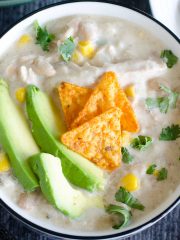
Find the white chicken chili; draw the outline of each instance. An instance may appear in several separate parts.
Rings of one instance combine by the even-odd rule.
[[[45,115],[43,124],[47,123],[48,127],[47,133],[53,141],[52,150],[50,148],[51,142],[45,142],[40,139],[37,125],[32,127],[33,138],[27,134],[34,148],[33,154],[39,154],[36,160],[30,154],[26,145],[27,151],[22,152],[22,156],[30,157],[32,164],[25,169],[31,183],[25,181],[25,186],[18,177],[19,171],[6,150],[11,144],[4,139],[4,135],[0,134],[0,194],[4,194],[30,215],[55,226],[81,231],[99,231],[113,228],[117,229],[142,218],[156,208],[176,190],[180,183],[180,99],[180,64],[175,52],[173,52],[147,31],[134,24],[117,18],[92,16],[72,16],[45,23],[46,27],[37,22],[26,30],[4,55],[0,57],[0,76],[8,84],[12,101],[21,109],[30,129],[34,122],[40,121],[37,116]],[[77,85],[80,90],[87,92],[87,97],[81,98],[77,101],[82,110],[100,82],[101,76],[107,73],[112,73],[116,75],[119,84],[136,117],[138,128],[131,132],[116,124],[116,131],[120,132],[119,161],[115,169],[105,169],[87,157],[79,151],[74,150],[71,143],[69,145],[62,141],[67,147],[59,146],[57,142],[60,138],[58,127],[52,128],[49,118],[50,111],[50,104],[43,95],[43,105],[36,105],[35,98],[39,99],[42,91],[52,99],[64,123],[63,134],[67,136],[67,131],[76,131],[76,127],[72,129],[67,124],[56,90],[63,83]],[[91,136],[91,126],[95,126],[100,114],[107,114],[106,110],[115,118],[114,110],[105,109],[97,116],[77,126],[77,131],[90,129],[87,136]],[[62,158],[72,160],[66,172],[58,160]],[[72,150],[81,155],[76,163],[73,159]],[[112,147],[108,145],[105,149],[108,160]],[[66,197],[66,203],[61,203],[62,191]],[[81,175],[74,174],[73,169],[79,171]],[[33,109],[27,109],[29,105],[38,107]],[[77,181],[81,176],[85,184]],[[83,161],[88,161],[87,167],[83,165]],[[54,165],[49,166],[50,157]],[[24,163],[20,162],[20,167],[24,168]],[[63,182],[64,190],[61,186],[59,182]],[[7,122],[7,127],[14,125]],[[91,148],[88,153],[94,154]],[[0,125],[2,112],[0,109]],[[124,217],[120,221],[117,216]],[[60,172],[55,173],[58,167]],[[45,106],[46,100],[49,107]],[[119,106],[113,105],[114,109]],[[63,153],[60,158],[59,152]],[[68,97],[72,95],[67,92]],[[4,83],[0,83],[4,88]]]

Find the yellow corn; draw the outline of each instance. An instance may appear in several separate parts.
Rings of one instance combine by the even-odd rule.
[[[132,191],[134,191],[138,189],[139,187],[139,183],[138,178],[133,174],[131,173],[126,175],[121,179],[120,184],[122,186],[127,190],[131,192]]]
[[[92,58],[95,52],[94,46],[93,45],[91,41],[80,41],[78,44],[79,49],[83,56],[88,58]]]
[[[159,173],[158,169],[157,171],[156,169],[153,173],[153,175],[157,177]]]
[[[10,168],[10,164],[6,154],[2,152],[0,154],[0,172],[8,171]]]
[[[74,63],[78,64],[82,62],[82,56],[79,51],[75,50],[72,55],[71,61],[72,60]]]
[[[143,39],[145,38],[145,33],[142,31],[139,32],[139,37]]]
[[[130,97],[134,98],[135,96],[135,86],[133,85],[131,85],[125,88],[125,92],[128,97]]]
[[[23,103],[25,101],[26,89],[22,87],[22,88],[17,89],[15,95],[16,95],[16,99],[21,103]]]
[[[131,139],[131,134],[130,133],[126,131],[122,131],[122,137],[121,135],[122,141],[122,146],[124,147],[129,145],[132,138]]]
[[[22,45],[27,44],[31,41],[31,39],[30,35],[26,34],[25,34],[21,36],[18,41],[18,45]]]

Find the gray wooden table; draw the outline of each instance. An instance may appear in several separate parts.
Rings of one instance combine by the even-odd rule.
[[[127,240],[180,240],[180,206],[178,206],[170,213],[163,219],[161,220],[153,226],[133,236],[128,238]],[[55,239],[41,234],[31,229],[15,219],[4,209],[0,205],[0,240],[52,240]],[[0,34],[13,24],[19,19],[25,15],[39,8],[49,4],[57,2],[61,2],[62,1],[48,0],[37,0],[32,3],[21,5],[13,7],[4,8],[0,8]],[[125,4],[129,6],[138,8],[150,14],[151,13],[149,6],[148,0],[115,0],[114,2]]]

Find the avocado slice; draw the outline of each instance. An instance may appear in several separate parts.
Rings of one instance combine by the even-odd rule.
[[[60,112],[58,115],[55,111],[55,108],[49,98],[34,85],[30,85],[27,87],[26,102],[27,112],[30,119],[32,123],[32,132],[36,141],[43,151],[59,157],[62,165],[63,173],[68,180],[73,184],[87,190],[92,191],[96,189],[103,188],[104,182],[103,171],[98,167],[94,164],[80,155],[72,151],[60,142],[60,137],[65,131],[64,124],[60,116]]]
[[[28,163],[27,159],[32,155],[39,153],[39,149],[35,142],[33,138],[29,127],[21,111],[16,107],[11,98],[9,94],[8,87],[7,83],[4,80],[0,79],[0,143],[2,144],[3,148],[8,155],[10,159],[11,166],[15,175],[23,186],[27,191],[33,191],[39,185],[37,180]]]
[[[71,218],[75,218],[79,216],[87,209],[91,207],[98,207],[103,208],[102,198],[98,196],[87,196],[79,191],[73,188],[69,182],[65,178],[62,171],[61,162],[58,158],[50,154],[44,153],[40,153],[30,158],[29,161],[31,165],[33,170],[37,175],[39,179],[41,189],[44,195],[50,203],[64,214],[71,217]]]

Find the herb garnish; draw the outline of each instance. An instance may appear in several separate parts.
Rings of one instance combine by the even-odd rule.
[[[161,181],[167,179],[168,172],[166,168],[161,168],[163,169],[159,170],[157,178],[158,181]]]
[[[162,129],[161,134],[160,132],[159,140],[169,141],[174,140],[175,140],[180,137],[180,125],[177,124],[177,125],[172,124],[172,125]]]
[[[128,207],[132,208],[140,210],[144,210],[145,207],[141,204],[139,200],[134,197],[131,193],[124,188],[122,187],[121,186],[117,192],[116,191],[115,197],[116,201],[125,204],[128,208],[117,205],[111,204],[106,208],[107,213],[111,214],[115,214],[119,216],[119,223],[113,226],[114,229],[118,229],[127,225],[129,222],[131,218],[132,214]]]
[[[129,152],[127,148],[123,147],[121,149],[122,156],[122,160],[123,162],[128,164],[128,163],[132,162],[134,158]]]
[[[148,109],[159,108],[160,110],[160,112],[165,113],[167,112],[169,106],[169,102],[167,98],[165,97],[160,97],[158,98],[147,98],[145,102]]]
[[[75,45],[73,37],[70,37],[63,42],[65,43],[62,43],[59,47],[59,51],[60,55],[65,62],[69,62],[72,56],[72,54],[75,48]]]
[[[140,210],[144,210],[145,207],[141,204],[139,200],[134,197],[131,193],[124,188],[122,187],[121,186],[117,192],[116,191],[115,197],[116,201],[121,202],[127,205],[132,208]]]
[[[110,204],[106,209],[107,213],[111,214],[115,214],[119,216],[119,223],[114,225],[113,226],[114,229],[118,229],[125,226],[129,223],[130,220],[132,215],[130,210],[127,209],[121,206]]]
[[[36,33],[36,44],[39,44],[44,51],[49,51],[49,45],[52,41],[53,40],[55,39],[55,35],[53,34],[48,33],[47,28],[46,30],[46,25],[44,28],[40,27],[39,23],[37,22],[39,21],[35,21],[34,24],[35,29]]]
[[[155,98],[147,98],[145,104],[146,102],[146,106],[148,109],[159,108],[160,112],[163,113],[167,113],[168,109],[170,108],[174,108],[176,107],[176,103],[180,94],[176,92],[174,92],[169,88],[165,86],[162,84],[160,84],[160,86],[161,90],[162,90],[168,94],[168,96],[161,97]]]
[[[169,106],[172,108],[175,108],[176,107],[176,103],[180,94],[180,93],[175,92],[171,90],[171,89],[167,87],[162,84],[160,84],[160,88],[164,91],[169,94],[168,98],[169,102]]]
[[[133,139],[132,140],[130,146],[135,149],[142,150],[146,149],[150,144],[151,146],[152,140],[152,138],[148,136],[144,136],[140,135],[139,136]]]
[[[151,164],[153,165],[150,165],[146,171],[146,174],[152,175],[154,173],[157,166],[156,164]]]
[[[163,50],[161,53],[160,57],[161,57],[166,64],[168,68],[172,68],[177,62],[178,61],[178,57],[174,55],[172,51],[170,50]]]

